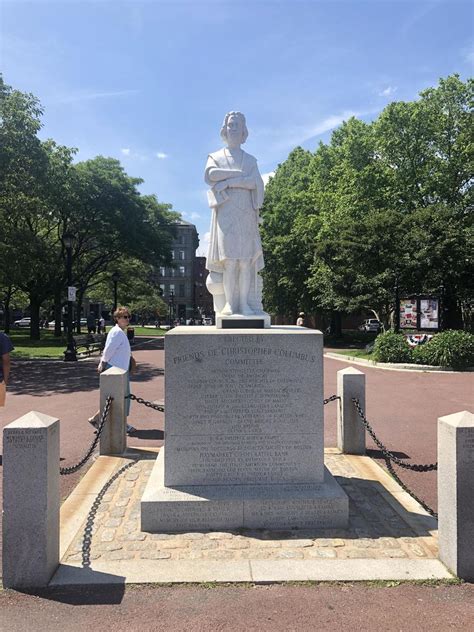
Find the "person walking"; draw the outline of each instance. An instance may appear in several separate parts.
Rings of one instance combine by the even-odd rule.
[[[97,332],[96,331],[96,325],[95,316],[93,312],[90,312],[88,316],[87,317],[87,324],[88,332],[89,334]]]
[[[10,353],[14,348],[14,347],[9,337],[0,331],[0,407],[5,406],[6,394],[6,388],[8,383],[10,372]]]
[[[99,373],[112,367],[116,367],[127,371],[127,395],[130,395],[130,389],[129,374],[135,370],[136,363],[131,353],[130,343],[126,332],[131,316],[127,307],[118,307],[113,315],[115,323],[114,327],[108,333],[105,346],[97,369]],[[97,428],[100,416],[100,410],[95,415],[88,420],[95,427]],[[129,414],[131,400],[127,398],[125,412],[127,418]],[[136,429],[127,423],[127,434],[131,433]]]
[[[297,327],[298,326],[304,326],[305,320],[305,316],[304,312],[300,312],[296,322]]]

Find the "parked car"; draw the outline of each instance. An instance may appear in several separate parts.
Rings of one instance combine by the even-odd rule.
[[[14,321],[13,326],[15,328],[29,328],[31,325],[31,318],[29,317],[24,317],[24,318]]]
[[[373,332],[377,333],[381,330],[382,326],[382,323],[376,319],[367,319],[359,326],[359,330],[367,332]]]
[[[206,326],[212,326],[212,318],[206,317],[205,316],[202,320],[202,324]]]
[[[81,318],[80,323],[81,327],[87,327],[87,319],[85,318]],[[48,323],[48,328],[53,329],[55,328],[55,321],[53,320]],[[76,321],[73,321],[73,327],[76,327]],[[63,326],[63,324],[60,325]]]

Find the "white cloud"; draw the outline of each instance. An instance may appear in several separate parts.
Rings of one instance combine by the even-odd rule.
[[[196,253],[197,256],[206,256],[210,240],[210,232],[206,232],[202,238],[200,238],[200,243]]]
[[[378,93],[379,96],[387,97],[391,96],[397,91],[397,87],[391,86],[387,86],[387,87],[379,92]]]
[[[264,185],[265,187],[268,183],[269,179],[275,175],[275,171],[274,171],[266,173],[262,174],[261,173],[262,180],[263,178]]]
[[[158,152],[155,154],[158,159],[166,159],[168,156],[169,155],[163,152]]]
[[[189,213],[184,211],[184,212],[181,213],[182,216],[190,219],[191,220],[196,220],[201,218],[201,216],[199,213],[195,212],[193,212]]]
[[[121,91],[104,91],[100,92],[86,91],[81,91],[65,95],[58,95],[51,98],[50,103],[55,103],[66,104],[84,101],[90,101],[107,98],[116,98],[128,96],[136,94],[140,91],[136,90],[123,90]]]
[[[123,155],[128,156],[130,155],[130,148],[121,148],[121,150],[120,150]]]

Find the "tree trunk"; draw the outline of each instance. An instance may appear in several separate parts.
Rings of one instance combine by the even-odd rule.
[[[4,331],[6,334],[10,333],[11,314],[10,307],[12,292],[10,287],[7,292],[5,296],[4,305]]]
[[[331,317],[331,324],[330,326],[331,330],[331,334],[337,338],[342,337],[342,326],[341,313],[337,311],[333,311]]]
[[[54,320],[55,324],[54,329],[54,337],[61,337],[62,327],[61,296],[61,289],[55,290],[54,303]]]
[[[30,295],[30,315],[31,319],[30,336],[30,340],[40,340],[40,328],[39,324],[40,320],[40,309],[41,303],[40,298],[34,295]]]

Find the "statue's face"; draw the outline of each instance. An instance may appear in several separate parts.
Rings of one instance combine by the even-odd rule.
[[[243,124],[241,118],[236,116],[232,116],[228,119],[226,128],[227,140],[229,146],[235,146],[240,145],[242,141],[243,129]]]

